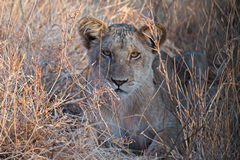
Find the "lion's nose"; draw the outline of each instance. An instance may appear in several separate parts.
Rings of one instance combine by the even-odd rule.
[[[120,86],[128,81],[128,79],[124,80],[116,80],[112,78],[110,79],[118,86]]]

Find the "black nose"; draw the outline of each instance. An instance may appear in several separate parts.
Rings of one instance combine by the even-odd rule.
[[[120,86],[128,81],[128,79],[124,80],[116,80],[112,78],[110,79],[118,86]]]

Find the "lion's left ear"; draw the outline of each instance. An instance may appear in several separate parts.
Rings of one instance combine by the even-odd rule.
[[[167,31],[164,25],[157,23],[155,23],[155,28],[151,28],[151,25],[149,29],[149,26],[145,25],[140,28],[138,32],[143,35],[147,38],[151,47],[154,48],[157,46],[155,45],[159,45],[159,47],[166,41],[167,37]]]

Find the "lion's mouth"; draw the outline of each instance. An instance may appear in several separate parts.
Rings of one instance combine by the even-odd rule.
[[[119,88],[117,88],[116,90],[115,88],[115,92],[122,92],[124,91]]]
[[[123,90],[118,87],[118,88],[114,90],[116,93],[127,93],[127,92]]]

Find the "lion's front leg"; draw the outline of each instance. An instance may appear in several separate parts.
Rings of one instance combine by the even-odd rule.
[[[145,156],[151,156],[149,155],[155,156],[157,153],[157,156],[162,155],[165,153],[169,152],[171,149],[171,147],[175,145],[177,140],[177,132],[174,127],[169,129],[165,129],[165,131],[163,131],[157,134],[152,141],[152,142],[148,148],[145,154],[147,155]]]

